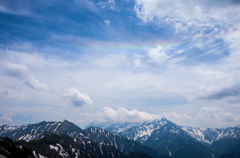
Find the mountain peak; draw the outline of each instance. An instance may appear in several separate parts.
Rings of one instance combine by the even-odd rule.
[[[162,116],[161,121],[169,121],[167,118],[163,117]],[[171,122],[171,121],[170,120],[170,122]]]

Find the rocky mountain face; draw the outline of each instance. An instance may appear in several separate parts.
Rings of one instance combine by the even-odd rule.
[[[92,158],[96,157],[101,158],[115,157],[116,158],[125,158],[126,156],[118,150],[112,146],[106,143],[100,143],[92,142],[87,140],[83,140],[75,138],[70,137],[64,134],[56,135],[47,135],[43,138],[36,140],[27,142],[22,140],[20,141],[16,141],[16,144],[19,145],[23,146],[32,150],[34,155],[39,155],[39,154],[45,157],[70,158],[81,157]]]
[[[202,144],[197,140],[193,138],[186,132],[176,125],[167,119],[163,118],[163,119],[150,122],[138,123],[118,125],[117,126],[111,125],[104,127],[104,129],[108,130],[113,133],[122,135],[128,139],[137,140],[141,142],[145,145],[150,147],[155,150],[160,154],[167,154],[175,158],[188,157],[201,157],[210,158],[212,157],[211,150],[207,147]]]
[[[225,138],[233,138],[240,139],[240,128],[238,127],[219,128],[206,128],[188,127],[182,127],[182,129],[188,133],[194,138],[195,138],[199,141],[207,144],[210,145],[216,141]]]
[[[230,142],[238,142],[240,139],[240,127],[216,128],[208,128],[206,129],[202,128],[184,127],[178,126],[170,121],[164,118],[160,120],[156,120],[151,122],[137,123],[113,124],[108,124],[102,127],[104,129],[114,134],[121,135],[131,140],[136,140],[147,146],[148,146],[155,150],[160,154],[167,154],[176,158],[185,157],[214,157],[212,156],[218,157],[222,154],[227,153],[232,151],[229,149],[234,147]],[[226,150],[220,149],[225,146]],[[232,146],[228,149],[226,146]],[[234,141],[226,141],[228,140],[236,140]]]
[[[33,153],[29,150],[25,148],[21,147],[22,148],[17,147],[11,139],[7,137],[4,138],[0,137],[0,157],[3,158],[34,158],[34,157]]]
[[[65,134],[75,138],[84,139],[88,139],[88,137],[86,133],[80,128],[74,124],[66,120],[61,120],[63,121],[52,122],[48,122],[44,121],[39,123],[33,124],[26,124],[18,127],[14,126],[15,127],[5,125],[1,126],[0,127],[0,136],[3,137],[7,136],[12,139],[14,140],[19,138],[30,133],[45,132],[51,132],[61,134]]]
[[[159,154],[156,151],[149,147],[145,146],[139,142],[131,140],[129,140],[126,138],[122,136],[116,135],[114,135],[102,129],[95,127],[90,127],[84,130],[88,135],[91,138],[95,141],[98,142],[104,142],[109,144],[113,146],[120,151],[125,154],[126,154],[132,151],[136,151],[143,152],[147,154],[153,158],[159,158]]]
[[[84,131],[72,123],[65,120],[61,121],[55,122],[45,122],[45,121],[35,124],[31,124],[23,125],[19,127],[4,126],[0,126],[0,136],[7,136],[11,138],[16,140],[15,142],[20,146],[28,149],[32,151],[31,154],[38,158],[51,157],[96,157],[103,158],[107,157],[112,158],[127,158],[127,153],[135,150],[146,151],[155,157],[159,157],[156,151],[155,151],[149,147],[142,145],[141,143],[129,140],[122,136],[115,136],[112,134],[101,129],[98,129],[94,127],[88,129]],[[117,149],[121,147],[122,151]],[[111,140],[111,142],[106,140]],[[117,145],[117,147],[114,146]]]
[[[125,157],[132,156],[139,157],[140,153],[143,152],[147,155],[154,158],[160,157],[189,158],[195,157],[202,158],[216,158],[221,157],[225,158],[229,156],[236,157],[240,157],[240,127],[216,128],[205,128],[181,127],[164,118],[160,120],[156,120],[151,122],[115,124],[106,123],[103,127],[103,129],[95,127],[90,127],[84,130],[66,120],[54,122],[48,122],[44,121],[36,124],[28,124],[17,127],[15,126],[11,127],[6,125],[0,126],[0,136],[3,137],[7,136],[15,140],[20,146],[32,150],[31,154],[35,157],[54,157],[53,155],[57,155],[56,157],[81,157],[82,154],[86,157]],[[44,147],[44,150],[39,150]]]

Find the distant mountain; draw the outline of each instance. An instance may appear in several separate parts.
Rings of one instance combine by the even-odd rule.
[[[119,150],[123,153],[126,154],[132,151],[139,151],[143,152],[147,154],[153,158],[158,158],[160,157],[156,151],[151,148],[147,146],[145,146],[139,142],[131,140],[129,140],[126,138],[122,136],[116,135],[114,135],[102,129],[94,127],[89,127],[89,128],[84,130],[85,134],[86,132],[90,138],[97,142],[104,142],[110,144]]]
[[[155,120],[151,122],[137,123],[126,123],[121,125],[117,124],[111,124],[102,128],[114,134],[118,134],[123,136],[131,140],[136,140],[140,142],[144,145],[148,146],[155,150],[161,155],[166,154],[175,158],[190,157],[188,158],[194,157],[211,158],[212,154],[211,149],[204,145],[194,138],[188,133],[181,128],[165,118],[160,119],[162,120]]]
[[[0,137],[4,137],[7,136],[12,139],[14,140],[19,138],[22,139],[24,139],[20,137],[26,136],[25,137],[27,140],[27,134],[31,133],[44,132],[51,132],[61,134],[65,134],[75,138],[86,139],[88,139],[89,138],[85,132],[80,128],[74,124],[66,120],[61,120],[63,121],[52,122],[48,122],[44,121],[39,123],[33,124],[26,124],[18,127],[14,126],[8,126],[6,125],[0,126]]]
[[[131,140],[136,140],[156,150],[160,154],[167,154],[176,158],[185,157],[213,157],[211,156],[219,157],[224,154],[232,153],[237,154],[237,152],[234,152],[230,149],[236,148],[236,144],[240,141],[240,127],[214,128],[204,128],[186,127],[178,126],[173,123],[165,118],[160,119],[162,120],[155,120],[151,122],[138,123],[134,123],[112,124],[109,123],[105,126],[103,128],[111,133],[121,135]]]
[[[182,129],[188,133],[194,138],[195,138],[199,141],[207,144],[210,145],[216,141],[225,138],[233,138],[240,139],[240,129],[239,127],[235,127],[219,128],[207,128],[189,127],[182,127]]]
[[[123,136],[131,140],[136,140],[142,143],[143,143],[151,136],[152,132],[159,129],[170,122],[167,119],[163,118],[160,120],[156,120],[152,122],[136,123],[112,124],[110,124],[102,128],[114,134],[118,134]]]

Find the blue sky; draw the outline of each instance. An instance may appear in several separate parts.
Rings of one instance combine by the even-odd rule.
[[[19,125],[26,123],[35,123],[43,120],[50,121],[65,119],[74,122],[82,128],[91,122],[98,123],[112,121],[110,122],[149,121],[165,117],[177,124],[187,126],[210,127],[219,127],[239,125],[240,119],[240,45],[240,1],[236,0],[225,1],[221,0],[202,1],[168,0],[71,0],[67,2],[62,0],[24,0],[17,2],[13,0],[0,0],[0,120],[0,124]]]

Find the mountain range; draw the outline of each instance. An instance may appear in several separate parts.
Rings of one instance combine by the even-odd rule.
[[[215,158],[240,157],[240,127],[214,128],[205,128],[187,127],[179,126],[170,121],[165,118],[161,119],[150,122],[138,123],[106,123],[102,125],[91,124],[84,130],[72,123],[66,120],[51,122],[44,121],[36,124],[26,124],[18,127],[5,125],[0,126],[0,137],[3,137],[13,139],[16,149],[27,149],[28,154],[38,158],[41,157],[110,157],[114,158],[119,157],[127,158],[140,157],[150,157],[155,158],[159,157],[190,158],[196,157],[203,158]],[[7,149],[3,150],[4,146],[0,144],[1,149],[0,154],[4,155],[8,157]]]

